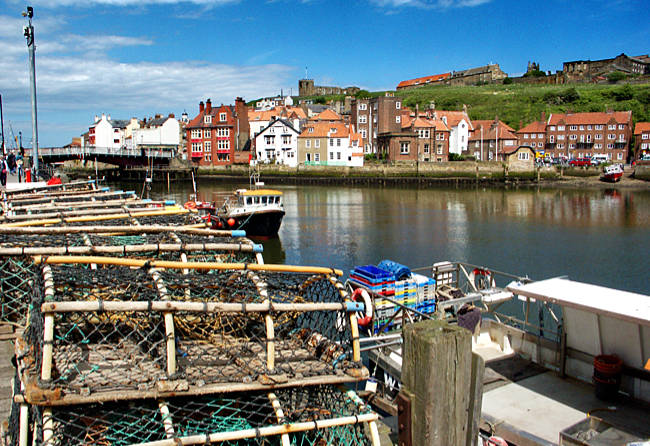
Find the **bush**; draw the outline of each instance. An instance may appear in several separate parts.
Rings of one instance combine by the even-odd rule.
[[[462,155],[454,153],[450,153],[449,156],[449,161],[464,161],[465,159]]]
[[[633,99],[634,95],[634,91],[632,89],[630,85],[625,85],[619,88],[618,88],[612,92],[612,97],[617,101],[621,101]]]
[[[372,97],[372,95],[366,90],[359,90],[354,96],[359,99],[368,99]]]
[[[507,77],[503,80],[503,84],[506,85],[512,84],[513,82],[512,78],[508,77]]]
[[[545,77],[546,75],[543,71],[539,70],[532,70],[527,72],[522,76],[525,77]]]
[[[608,82],[612,83],[616,83],[626,78],[625,74],[619,71],[615,71],[613,72],[608,74],[607,77]]]

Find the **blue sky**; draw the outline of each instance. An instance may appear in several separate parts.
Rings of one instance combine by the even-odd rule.
[[[36,60],[39,118],[39,144],[45,147],[65,144],[88,129],[95,115],[106,113],[114,118],[147,117],[157,113],[196,114],[199,101],[211,98],[213,103],[232,103],[236,95],[248,100],[285,92],[297,93],[297,81],[307,73],[319,85],[357,86],[370,90],[393,89],[402,80],[497,62],[511,76],[525,71],[528,60],[538,61],[542,70],[561,70],[563,61],[614,57],[621,53],[637,55],[650,53],[649,5],[647,0],[548,0],[544,1],[508,0],[286,0],[36,0],[31,3],[35,10]],[[15,134],[22,130],[24,145],[29,146],[31,138],[28,55],[22,28],[27,22],[21,15],[27,4],[11,0],[0,0],[0,92],[3,100],[6,137],[10,137],[9,122]]]

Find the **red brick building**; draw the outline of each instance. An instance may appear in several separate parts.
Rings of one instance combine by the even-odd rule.
[[[605,154],[613,162],[622,162],[626,160],[630,145],[630,141],[632,134],[631,122],[632,112],[628,111],[551,114],[546,124],[546,154],[556,158],[561,156],[572,158],[590,157],[597,154]]]
[[[536,153],[542,154],[546,155],[545,151],[546,141],[546,122],[544,113],[542,113],[542,120],[531,123],[523,127],[515,133],[518,139],[517,147],[523,145],[528,146],[534,149]]]
[[[378,143],[377,137],[380,133],[393,132],[400,132],[402,127],[401,123],[402,117],[402,106],[401,99],[391,96],[383,96],[367,99],[353,99],[351,106],[351,111],[350,122],[361,136],[363,140],[364,154],[377,153]]]
[[[474,156],[478,159],[488,161],[504,161],[504,152],[512,152],[517,146],[517,138],[514,129],[496,118],[495,120],[472,120],[473,130],[469,137],[468,154]]]
[[[635,138],[635,146],[634,159],[639,160],[645,155],[650,155],[650,122],[637,122],[635,128],[634,132]]]
[[[402,114],[401,131],[396,131],[379,133],[377,138],[378,152],[390,161],[409,161],[440,162],[449,161],[450,128],[440,119],[431,119],[424,117],[411,118],[406,114]]]
[[[187,151],[192,162],[197,166],[230,165],[238,159],[249,159],[241,153],[250,151],[249,126],[247,107],[243,99],[238,97],[235,101],[235,105],[222,105],[213,108],[210,98],[205,103],[199,102],[199,114],[189,122],[185,128],[187,137]]]

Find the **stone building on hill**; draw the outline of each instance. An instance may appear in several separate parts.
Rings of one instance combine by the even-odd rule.
[[[592,61],[590,60],[581,60],[564,62],[562,71],[564,76],[569,82],[586,81],[591,81],[599,77],[603,77],[615,71],[619,71],[627,74],[650,75],[650,57],[646,55],[631,57],[623,53],[613,58]]]
[[[338,94],[353,95],[358,92],[361,88],[352,86],[343,88],[334,86],[316,86],[313,79],[300,79],[298,83],[299,85],[299,96],[303,97],[321,95],[333,95]]]
[[[484,66],[453,72],[449,81],[450,85],[472,85],[490,83],[501,82],[509,75],[501,70],[498,64],[490,64]]]

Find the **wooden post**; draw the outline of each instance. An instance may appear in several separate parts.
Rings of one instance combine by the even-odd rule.
[[[403,332],[404,340],[402,376],[404,395],[418,396],[410,398],[411,426],[411,445],[442,445],[471,446],[477,443],[482,391],[483,363],[480,359],[473,360],[471,348],[471,333],[464,328],[448,325],[446,321],[433,320],[406,325]]]

